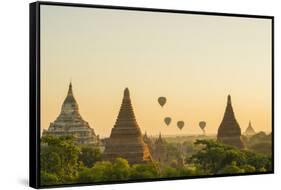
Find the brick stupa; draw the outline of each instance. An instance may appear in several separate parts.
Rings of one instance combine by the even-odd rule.
[[[121,157],[127,160],[130,164],[134,164],[150,162],[152,160],[151,157],[148,146],[144,143],[142,134],[140,128],[137,123],[132,106],[129,91],[127,87],[124,92],[123,100],[121,106],[115,125],[112,129],[110,137],[107,142],[105,146],[104,156],[104,160],[114,161],[113,160],[118,157]]]
[[[243,149],[244,147],[244,145],[241,139],[241,130],[239,125],[235,117],[231,102],[231,97],[232,96],[228,95],[227,104],[223,119],[218,129],[217,140],[225,144],[237,147],[238,148]]]

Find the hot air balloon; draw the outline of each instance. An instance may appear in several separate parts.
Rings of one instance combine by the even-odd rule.
[[[164,97],[159,97],[158,99],[158,103],[163,107],[164,106],[166,102],[166,98]]]
[[[165,117],[164,119],[164,123],[165,122],[167,126],[171,123],[171,118],[169,117]]]
[[[199,126],[203,132],[204,136],[205,135],[205,131],[206,123],[205,121],[200,121],[199,124]]]
[[[184,126],[184,121],[178,121],[177,124],[178,128],[181,130]]]

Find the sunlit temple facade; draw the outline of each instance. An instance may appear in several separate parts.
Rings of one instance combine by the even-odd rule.
[[[54,122],[51,122],[48,129],[43,131],[43,135],[53,135],[58,137],[61,136],[65,136],[69,135],[74,136],[75,140],[78,144],[96,144],[96,146],[99,142],[99,137],[95,134],[94,129],[90,127],[89,123],[84,120],[83,119],[80,114],[78,105],[74,97],[72,89],[72,85],[70,82],[67,95],[62,105],[60,114],[59,115]]]

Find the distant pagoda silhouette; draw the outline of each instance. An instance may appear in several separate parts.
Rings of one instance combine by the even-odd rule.
[[[89,126],[88,122],[84,121],[79,112],[79,108],[77,103],[73,95],[72,86],[70,82],[67,95],[62,105],[60,114],[59,115],[54,122],[50,123],[50,125],[48,129],[43,131],[43,135],[65,136],[69,135],[74,137],[77,143],[82,144],[98,144],[99,139],[96,135],[93,129]]]
[[[227,144],[242,149],[244,148],[244,145],[241,139],[241,130],[239,125],[235,117],[231,102],[231,97],[232,96],[228,95],[227,102],[227,104],[223,119],[218,129],[217,140],[225,144]]]
[[[249,121],[249,125],[248,125],[247,129],[246,129],[244,134],[247,136],[251,136],[256,134],[255,130],[254,129],[251,124],[251,121]]]
[[[156,160],[161,163],[164,163],[168,161],[167,145],[166,147],[167,142],[162,137],[161,133],[159,133],[159,137],[155,140],[154,144],[154,148],[152,152],[152,156],[154,160]]]
[[[140,128],[137,123],[132,106],[129,91],[127,87],[124,92],[123,100],[121,106],[117,119],[113,128],[112,129],[110,137],[106,143],[105,146],[104,156],[104,160],[108,160],[111,161],[118,157],[121,157],[127,160],[131,164],[143,163],[151,161],[151,157],[148,146],[144,143],[142,134]]]

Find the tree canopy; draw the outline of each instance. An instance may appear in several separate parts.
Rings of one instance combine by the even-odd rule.
[[[172,160],[166,163],[162,163],[155,161],[147,163],[137,164],[129,164],[127,160],[121,157],[117,158],[111,162],[103,160],[101,151],[96,147],[88,145],[84,146],[75,144],[73,137],[66,136],[62,137],[44,136],[41,140],[40,164],[41,168],[41,185],[49,185],[73,183],[83,183],[100,182],[145,179],[180,177],[225,174],[235,174],[272,171],[271,156],[247,150],[240,150],[234,147],[219,143],[213,140],[197,140],[194,144],[192,156],[186,154],[186,163],[183,162],[177,157],[182,156],[175,148],[180,147],[185,153],[185,150],[177,144],[167,146],[170,153],[176,154],[170,157]]]
[[[200,145],[204,145],[204,147],[190,158],[190,161],[200,167],[204,170],[205,174],[211,174],[230,173],[228,174],[237,173],[247,173],[251,172],[272,171],[271,158],[272,157],[260,154],[245,150],[240,150],[234,147],[222,144],[212,140],[197,140],[194,144]]]

